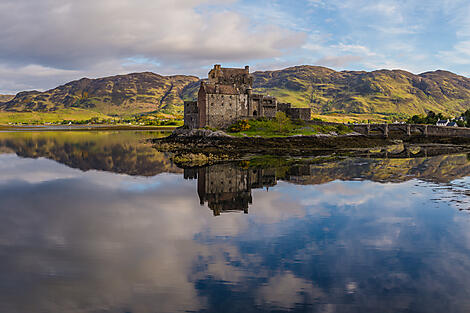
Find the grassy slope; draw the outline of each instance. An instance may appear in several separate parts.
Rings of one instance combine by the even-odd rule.
[[[151,73],[136,73],[132,74],[115,76],[97,79],[83,79],[66,84],[45,92],[30,91],[17,94],[14,99],[6,103],[0,104],[0,109],[7,111],[25,112],[29,111],[38,112],[51,112],[64,109],[77,108],[88,111],[113,116],[126,116],[157,111],[174,113],[182,111],[182,99],[185,93],[185,88],[190,84],[198,81],[198,77],[188,76],[163,76]]]
[[[244,136],[253,137],[258,136],[270,138],[271,137],[284,137],[298,135],[328,134],[333,132],[337,134],[343,134],[350,133],[352,130],[345,126],[341,125],[338,126],[334,125],[314,125],[308,124],[302,121],[282,121],[281,124],[276,120],[265,120],[248,120],[247,122],[249,126],[245,129],[237,132],[227,132],[231,135],[239,137],[246,137]]]
[[[61,109],[56,111],[50,112],[0,112],[0,124],[11,124],[20,123],[39,124],[59,122],[65,120],[87,120],[91,118],[96,117],[106,119],[110,117],[100,113],[77,108],[69,108],[67,109]]]
[[[6,102],[12,100],[14,97],[14,95],[6,95],[0,94],[0,103]]]
[[[392,71],[384,70],[369,72],[337,72],[327,68],[311,66],[297,66],[278,71],[255,72],[255,91],[266,93],[277,97],[282,101],[289,102],[298,107],[311,107],[315,113],[320,114],[336,112],[341,113],[372,114],[376,117],[381,117],[393,116],[394,118],[407,116],[415,114],[423,114],[429,110],[451,114],[463,111],[470,107],[470,79],[448,72],[440,71],[425,73],[417,75],[404,71],[396,70]]]

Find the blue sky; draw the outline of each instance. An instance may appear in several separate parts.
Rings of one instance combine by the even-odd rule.
[[[303,64],[321,65],[340,70],[404,69],[416,73],[439,69],[449,70],[470,77],[470,2],[462,0],[374,0],[311,0],[297,1],[277,0],[273,1],[223,0],[81,0],[2,0],[0,7],[0,93],[14,93],[21,90],[53,88],[59,84],[83,77],[97,77],[143,71],[151,71],[162,74],[191,74],[204,77],[213,63],[221,63],[226,66],[240,66],[249,64],[253,70],[268,70]]]

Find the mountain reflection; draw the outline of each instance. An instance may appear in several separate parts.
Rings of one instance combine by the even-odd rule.
[[[0,132],[0,153],[14,153],[21,157],[30,158],[37,158],[41,157],[51,159],[73,168],[77,168],[83,171],[97,170],[129,175],[146,176],[153,176],[164,172],[179,173],[183,171],[172,163],[167,155],[154,149],[147,143],[146,139],[163,136],[167,134],[156,131],[101,131],[97,132],[81,131],[63,132],[65,131],[52,132]]]
[[[448,183],[454,180],[470,175],[470,162],[466,154],[459,155],[444,155],[426,158],[402,159],[382,159],[350,158],[332,162],[299,164],[262,168],[242,166],[237,163],[220,164],[199,168],[189,168],[184,170],[184,179],[197,179],[197,191],[201,205],[207,204],[208,208],[212,210],[215,217],[225,212],[241,212],[248,213],[248,208],[253,203],[252,190],[273,187],[280,181],[302,185],[312,185],[323,184],[337,180],[367,180],[384,183],[391,182],[403,182],[415,179],[437,183]]]

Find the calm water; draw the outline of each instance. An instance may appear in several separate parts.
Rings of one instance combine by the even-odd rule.
[[[142,140],[161,133],[129,132],[76,132],[0,133],[0,313],[69,312],[340,312],[468,312],[470,308],[470,216],[469,209],[470,163],[467,155],[451,155],[412,159],[348,159],[319,164],[256,167],[247,163],[211,166],[206,168],[184,170],[175,166],[166,155],[151,148]]]

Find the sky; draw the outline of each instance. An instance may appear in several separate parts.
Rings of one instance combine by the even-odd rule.
[[[416,73],[442,69],[470,77],[470,1],[462,0],[218,0],[0,0],[0,94],[12,94],[25,90],[46,90],[83,77],[94,78],[127,73],[149,71],[164,75],[183,74],[205,77],[213,64],[220,63],[224,66],[250,66],[252,70],[271,70],[305,64],[324,66],[339,70],[356,70],[401,69]]]

